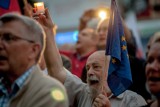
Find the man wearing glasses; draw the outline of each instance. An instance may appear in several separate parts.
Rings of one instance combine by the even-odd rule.
[[[9,13],[0,17],[0,107],[68,107],[68,102],[66,93],[64,87],[56,80],[42,73],[38,65],[37,64],[39,61],[44,50],[45,42],[45,34],[43,30],[36,21],[33,20],[24,16],[21,16],[13,13]]]

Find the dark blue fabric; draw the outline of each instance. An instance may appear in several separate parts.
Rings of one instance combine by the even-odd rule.
[[[5,9],[9,9],[10,4],[10,0],[0,0],[0,7]]]
[[[116,4],[115,0],[112,0],[111,3],[111,14],[109,22],[108,32],[106,44],[106,55],[111,55],[111,59],[109,67],[108,76],[108,84],[112,92],[115,96],[117,96],[123,92],[130,86],[132,82],[132,78],[131,73],[130,66],[127,49],[124,33],[122,22],[120,15],[120,14],[116,5]]]

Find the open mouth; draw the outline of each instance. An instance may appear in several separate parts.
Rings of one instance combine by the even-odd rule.
[[[106,39],[104,38],[100,38],[101,41]]]
[[[7,57],[3,56],[0,55],[0,61],[7,60]]]
[[[90,85],[98,84],[100,82],[97,80],[90,80]]]
[[[101,40],[106,40],[106,35],[104,35],[99,38]]]
[[[88,78],[88,81],[90,85],[94,85],[99,83],[99,79],[95,76],[92,76]]]
[[[156,82],[160,82],[160,77],[151,77],[147,80],[149,81]]]

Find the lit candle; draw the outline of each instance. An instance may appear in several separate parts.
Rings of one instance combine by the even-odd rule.
[[[34,3],[34,7],[36,8],[36,12],[39,13],[44,13],[44,9],[45,11],[44,7],[44,3],[42,2],[36,2],[38,3]]]

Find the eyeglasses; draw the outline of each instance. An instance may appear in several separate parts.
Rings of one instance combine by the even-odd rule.
[[[23,38],[18,37],[10,33],[2,33],[4,34],[0,34],[0,38],[2,42],[3,41],[7,43],[13,42],[19,40],[23,40],[27,41],[31,43],[34,43],[34,41],[25,39]]]

